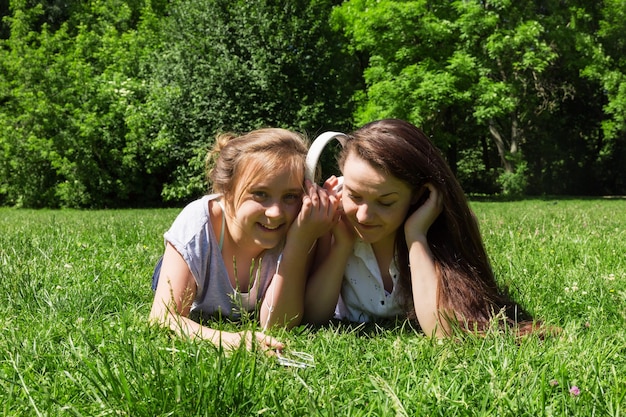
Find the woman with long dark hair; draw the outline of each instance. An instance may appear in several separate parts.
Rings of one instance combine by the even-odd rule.
[[[484,331],[496,315],[502,313],[503,321],[516,325],[522,333],[533,328],[532,318],[497,286],[475,217],[459,184],[441,153],[421,130],[406,121],[387,119],[369,123],[346,137],[338,163],[344,178],[340,193],[343,209],[341,221],[334,227],[332,235],[320,247],[322,260],[315,274],[308,280],[305,304],[305,316],[310,322],[321,323],[333,317],[358,322],[367,322],[382,318],[405,317],[416,319],[424,332],[441,336],[449,333],[451,324],[458,323],[465,329]],[[327,188],[339,186],[339,179],[332,177],[327,182]]]

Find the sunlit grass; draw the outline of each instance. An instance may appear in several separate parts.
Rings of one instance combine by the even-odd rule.
[[[299,327],[289,332],[277,331],[276,336],[287,343],[289,349],[313,354],[316,365],[313,369],[284,368],[258,352],[236,351],[228,355],[208,343],[171,337],[166,331],[148,326],[147,318],[152,298],[150,279],[152,268],[163,248],[162,234],[179,210],[93,211],[19,211],[0,208],[0,411],[1,415],[153,416],[157,415],[382,416],[454,416],[623,415],[626,411],[626,200],[536,200],[506,203],[473,202],[497,278],[536,317],[563,330],[562,335],[542,340],[533,336],[521,340],[502,332],[437,341],[425,337],[401,322],[391,328],[332,325],[321,328]],[[580,389],[579,396],[569,393],[574,385]]]

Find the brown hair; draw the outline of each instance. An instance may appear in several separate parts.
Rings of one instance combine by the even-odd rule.
[[[454,319],[467,323],[470,329],[485,330],[494,316],[503,310],[508,323],[516,323],[520,320],[531,320],[530,316],[507,296],[497,285],[485,250],[476,219],[459,184],[441,153],[421,130],[406,121],[391,119],[372,122],[362,127],[349,136],[340,155],[339,164],[342,170],[348,153],[356,155],[378,169],[404,182],[416,193],[427,183],[431,183],[442,196],[443,206],[442,212],[428,230],[427,239],[439,274],[437,305],[441,314],[452,313]],[[403,303],[410,318],[415,318],[407,247],[403,228],[399,228],[395,244],[396,261],[400,272],[400,294],[404,295]],[[426,200],[426,194],[409,211],[409,215]]]
[[[233,133],[226,133],[218,135],[213,148],[206,157],[207,177],[212,192],[222,194],[229,209],[234,210],[238,205],[244,191],[250,183],[259,178],[270,175],[280,168],[289,167],[300,182],[304,181],[305,160],[307,151],[307,146],[305,138],[299,134],[285,129],[275,128],[265,128],[252,131],[243,135],[237,135]]]

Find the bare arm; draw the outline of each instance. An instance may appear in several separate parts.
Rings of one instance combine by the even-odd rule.
[[[416,315],[422,329],[426,335],[433,335],[439,337],[445,336],[449,330],[447,322],[442,319],[437,303],[439,272],[435,264],[434,259],[427,242],[427,231],[442,211],[441,194],[430,184],[425,185],[430,192],[429,199],[413,213],[405,223],[405,234],[408,248],[414,306]]]
[[[276,340],[259,332],[226,332],[200,325],[188,317],[192,303],[197,291],[196,283],[186,263],[180,254],[168,243],[166,247],[159,280],[150,314],[150,320],[171,329],[178,335],[192,338],[197,337],[211,341],[215,346],[222,346],[227,349],[237,348],[241,343],[245,343],[247,348],[251,348],[253,339],[260,344],[263,349],[279,350],[283,348],[282,344]]]
[[[304,296],[306,281],[313,254],[312,250],[318,238],[329,230],[332,226],[338,206],[338,200],[314,184],[307,182],[307,194],[303,199],[303,205],[298,217],[291,226],[288,233],[279,268],[267,290],[260,311],[260,320],[264,329],[275,326],[285,326],[290,328],[301,323],[304,310]]]
[[[305,321],[312,323],[319,324],[330,320],[333,316],[340,293],[345,270],[348,259],[353,249],[355,238],[354,233],[345,219],[341,219],[333,229],[333,233],[320,240],[316,260],[317,268],[307,282],[305,298]]]
[[[439,337],[445,336],[447,329],[447,323],[440,317],[437,304],[438,280],[438,272],[433,261],[432,255],[425,238],[422,240],[414,240],[409,248],[409,255],[413,297],[416,316],[422,329],[426,335],[433,335]]]
[[[340,293],[343,278],[348,259],[353,249],[355,238],[355,234],[351,226],[345,217],[341,216],[342,211],[340,207],[337,212],[337,219],[331,231],[319,239],[313,267],[313,272],[308,279],[305,292],[304,307],[304,320],[310,323],[320,324],[330,320],[333,316]],[[340,201],[341,195],[340,180],[332,175],[324,184],[324,188]]]

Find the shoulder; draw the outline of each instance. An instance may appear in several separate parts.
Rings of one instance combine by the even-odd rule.
[[[206,195],[196,200],[191,202],[184,207],[177,217],[176,222],[184,221],[186,222],[190,221],[194,222],[211,223],[209,204],[210,201],[219,199],[220,195],[218,194],[209,194],[211,195]]]
[[[207,195],[186,205],[176,218],[166,235],[182,243],[186,243],[195,236],[199,234],[207,234],[211,228],[211,220],[209,212],[209,200],[216,198],[214,195]]]
[[[187,216],[191,215],[200,216],[209,216],[209,201],[219,198],[219,194],[210,194],[202,197],[187,204],[182,210],[179,214],[179,216]]]

